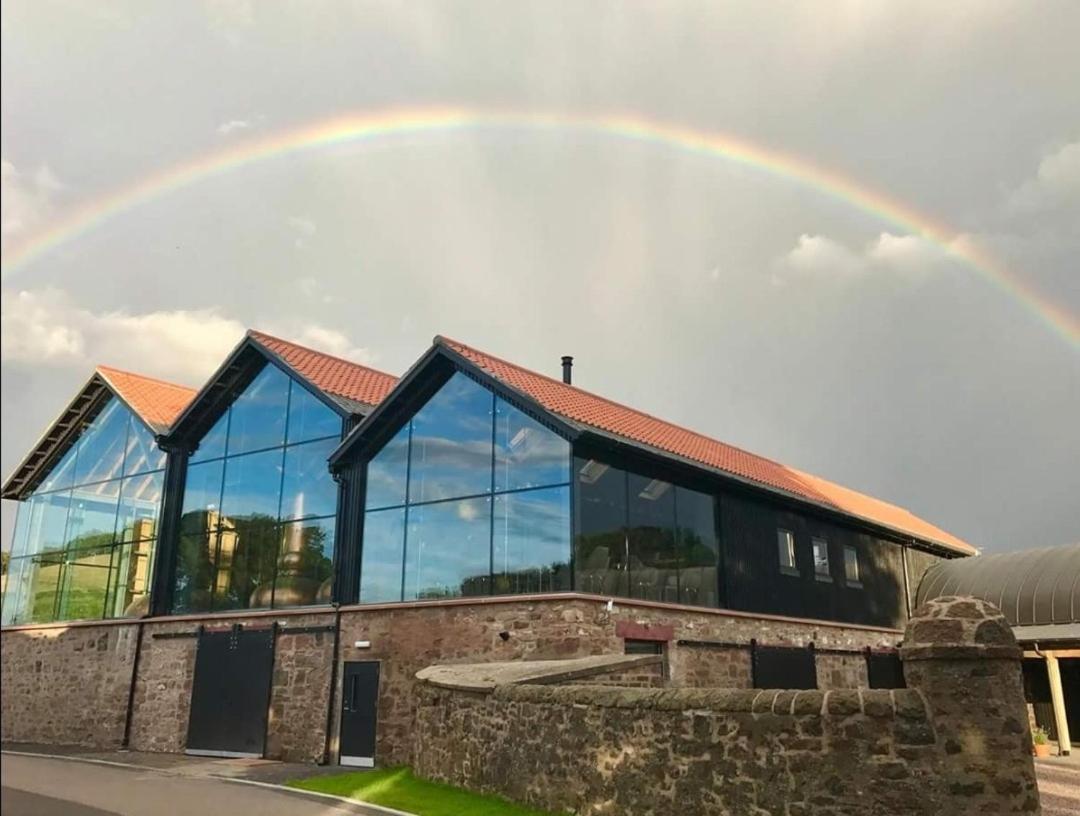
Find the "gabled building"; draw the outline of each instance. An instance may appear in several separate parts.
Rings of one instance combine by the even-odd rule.
[[[440,336],[383,402],[352,431],[331,459],[331,467],[365,483],[360,555],[358,593],[344,596],[348,601],[371,602],[474,595],[575,590],[598,595],[890,626],[902,626],[920,576],[936,558],[974,554],[971,546],[905,510],[680,427]],[[470,541],[470,555],[461,554],[461,540]]]
[[[20,501],[3,599],[2,624],[36,621],[107,618],[144,613],[148,608],[152,569],[157,551],[166,456],[156,442],[194,396],[193,389],[100,365],[7,481],[0,496]]]
[[[896,683],[895,645],[923,573],[939,560],[974,554],[973,547],[907,511],[603,398],[571,384],[569,358],[558,380],[440,336],[401,378],[251,330],[199,392],[110,369],[99,369],[2,488],[4,497],[21,501],[3,612],[4,685],[24,683],[23,662],[55,660],[86,626],[106,632],[98,659],[79,649],[84,673],[110,666],[94,710],[112,712],[113,731],[91,728],[85,737],[153,749],[367,762],[375,756],[405,760],[412,674],[430,662],[564,656],[626,650],[664,653],[667,682],[695,685],[767,685],[775,675],[805,687]],[[48,732],[26,711],[61,706],[66,681],[58,674],[28,690],[29,710],[3,700],[5,739],[80,741]],[[235,688],[228,698],[253,701],[247,714],[222,709],[221,684]],[[186,637],[201,646],[175,657]]]
[[[368,414],[396,384],[396,377],[252,330],[234,350],[162,438],[162,445],[169,450],[176,484],[165,523],[175,543],[159,571],[154,610],[162,614],[329,604],[333,595],[332,576],[340,507],[338,490],[326,463],[347,430]]]

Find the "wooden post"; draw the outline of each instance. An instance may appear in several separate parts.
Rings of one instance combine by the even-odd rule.
[[[1071,744],[1066,714],[1063,689],[1058,659],[1055,652],[1046,652],[1045,655],[1056,728],[1058,739],[1059,753],[1063,756],[1068,756],[1071,751]]]

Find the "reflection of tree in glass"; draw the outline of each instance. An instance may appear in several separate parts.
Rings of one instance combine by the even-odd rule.
[[[496,574],[493,583],[493,594],[519,594],[557,591],[569,589],[569,563],[564,561]]]

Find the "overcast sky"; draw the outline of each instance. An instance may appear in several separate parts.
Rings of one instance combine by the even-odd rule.
[[[570,130],[437,132],[328,147],[239,168],[151,199],[3,274],[2,467],[6,476],[99,362],[198,386],[250,325],[399,374],[441,333],[557,376],[560,354],[576,355],[575,383],[716,437],[900,504],[989,552],[1080,540],[1080,353],[1076,344],[978,270],[903,228],[789,178],[715,158]],[[555,3],[141,2],[4,2],[2,62],[3,246],[9,254],[71,211],[179,162],[337,116],[443,105],[572,114],[623,114],[737,138],[838,172],[952,228],[956,242],[974,242],[1075,321],[1080,304],[1080,2],[1057,2]],[[4,547],[8,546],[13,508],[4,502]]]

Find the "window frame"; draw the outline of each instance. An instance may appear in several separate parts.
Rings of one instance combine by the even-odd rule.
[[[567,493],[566,558],[564,576],[557,579],[567,584],[567,589],[558,591],[572,591],[574,578],[574,552],[573,529],[574,497],[573,463],[574,449],[571,440],[500,391],[470,375],[466,370],[456,370],[391,432],[387,434],[386,441],[363,462],[364,483],[368,481],[368,472],[372,462],[405,430],[405,488],[403,500],[400,504],[368,506],[366,491],[361,504],[361,516],[365,527],[369,514],[397,510],[404,511],[402,558],[402,594],[395,600],[373,600],[369,603],[407,603],[425,600],[408,596],[406,586],[411,552],[410,543],[411,512],[428,507],[470,501],[486,500],[488,570],[484,597],[505,594],[496,591],[498,577],[506,575],[495,568],[496,518],[496,504],[498,499],[521,494],[539,494],[558,489],[565,489]],[[482,492],[420,500],[414,500],[414,456],[415,418],[459,374],[491,397],[488,415],[490,426],[490,445],[487,483]],[[517,411],[560,439],[566,445],[566,460],[565,481],[529,485],[524,487],[502,488],[497,487],[499,460],[499,423],[500,407]],[[366,604],[363,591],[366,535],[361,531],[355,589],[358,604]],[[464,594],[455,597],[471,597]]]
[[[862,577],[858,548],[853,545],[845,544],[843,548],[844,558],[844,567],[845,585],[849,587],[859,589],[863,588]],[[855,573],[852,577],[852,571]]]
[[[777,552],[780,573],[793,577],[801,577],[801,573],[798,567],[797,558],[797,542],[795,532],[785,527],[777,527]],[[781,557],[781,553],[786,553],[789,563],[785,563],[785,559]]]
[[[191,608],[178,596],[178,582],[181,578],[179,557],[169,577],[169,614],[196,614],[229,611],[258,611],[326,606],[330,602],[322,599],[321,581],[308,604],[278,603],[278,583],[281,578],[308,578],[307,572],[295,575],[295,569],[282,564],[288,546],[290,530],[297,524],[302,531],[307,526],[327,524],[333,532],[333,540],[323,545],[322,557],[330,561],[328,580],[332,579],[338,547],[340,513],[343,499],[340,486],[335,486],[333,512],[291,517],[292,509],[284,506],[286,486],[289,482],[287,468],[291,461],[299,467],[303,445],[309,450],[333,440],[338,445],[344,436],[346,424],[341,414],[290,373],[268,360],[221,410],[221,414],[210,425],[200,442],[220,427],[223,431],[220,446],[212,456],[188,459],[183,486],[178,493],[177,501],[180,505],[181,523],[178,540],[183,536],[183,522],[191,468],[217,465],[218,472],[213,474],[217,483],[216,520],[201,534],[190,533],[193,540],[205,535],[208,548],[209,584],[194,590],[206,593],[206,604]],[[229,466],[260,456],[276,459],[279,465],[272,528],[272,540],[277,543],[263,552],[256,537],[251,552],[243,554],[244,558],[260,559],[275,551],[270,577],[260,583],[249,593],[244,606],[223,606],[218,599],[225,596],[218,586],[224,539],[227,533],[238,533],[236,524],[224,526],[232,519],[246,524],[255,520],[241,515],[225,516]],[[282,431],[280,443],[270,447],[244,448],[238,450],[232,445],[234,405],[269,367],[286,377],[285,401],[282,407]],[[290,420],[304,421],[304,413],[293,411],[293,396],[299,389],[305,399],[311,397],[338,419],[338,434],[297,438],[291,431]],[[266,605],[255,605],[250,601],[261,589],[268,600]],[[302,549],[296,553],[299,560],[306,551]]]
[[[4,593],[3,626],[33,623],[123,619],[133,614],[113,601],[132,588],[118,567],[137,546],[147,564],[143,577],[150,573],[161,545],[160,528],[166,499],[164,485],[166,456],[147,457],[146,462],[157,467],[134,467],[130,461],[132,437],[146,427],[136,413],[112,391],[91,420],[84,422],[67,452],[57,460],[35,490],[20,501],[11,548],[11,575],[18,569],[18,583]],[[102,479],[94,462],[87,471],[79,468],[79,459],[92,433],[111,427],[120,448],[119,467]],[[160,489],[155,500],[146,504],[154,510],[153,517],[136,514],[137,520],[152,519],[152,534],[129,538],[129,515],[139,500],[126,494],[130,487],[153,478]],[[68,615],[71,605],[85,603],[76,597],[80,581],[90,568],[104,571],[100,610],[90,617]],[[45,549],[45,514],[34,511],[36,506],[53,507],[58,496],[64,505],[60,546]],[[86,508],[76,503],[94,504],[95,494],[115,484],[115,494],[98,503],[109,507],[110,524],[100,509]],[[36,577],[41,570],[56,567],[56,585],[50,590],[40,592]],[[71,469],[61,482],[49,482],[53,472],[62,465]],[[88,512],[101,529],[80,530],[79,523],[85,524]],[[146,580],[137,598],[147,598],[151,588]],[[51,614],[40,614],[45,608],[51,590]],[[60,517],[54,513],[51,520],[59,528]],[[102,415],[108,419],[104,424],[97,424]],[[87,478],[76,482],[76,473]],[[20,520],[26,523],[20,532]]]
[[[828,539],[820,535],[811,537],[811,549],[813,557],[814,567],[814,574],[815,580],[826,583],[833,583],[833,578],[831,572],[831,563]],[[819,545],[820,551],[824,555],[824,559],[819,559]]]

